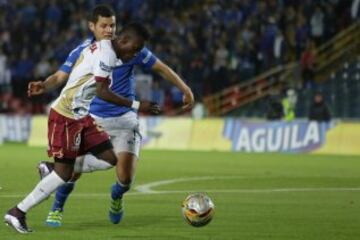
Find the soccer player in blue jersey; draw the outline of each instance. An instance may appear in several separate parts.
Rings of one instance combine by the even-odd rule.
[[[118,160],[117,170],[122,171],[117,182],[112,185],[111,192],[109,218],[112,223],[117,224],[121,221],[124,212],[123,205],[123,195],[129,190],[134,177],[140,150],[141,140],[141,136],[139,130],[139,124],[136,112],[127,107],[121,107],[107,102],[96,97],[90,106],[90,112],[99,125],[110,135]],[[192,91],[176,73],[158,58],[148,49],[145,47],[135,56],[126,56],[122,58],[123,65],[114,68],[111,80],[111,90],[120,95],[129,99],[135,100],[134,77],[134,67],[139,66],[144,69],[148,70],[150,69],[177,86],[184,94],[183,100],[184,104],[183,108],[188,109],[192,107],[194,103],[194,99]],[[65,203],[68,197],[74,188],[75,182],[80,176],[80,172],[90,172],[96,170],[103,170],[111,168],[113,166],[104,161],[100,161],[90,154],[83,159],[77,159],[74,169],[76,173],[70,181],[58,189],[52,208],[49,213],[46,222],[49,226],[59,227],[62,223],[62,217]],[[74,54],[81,51],[81,46],[77,50],[73,51],[66,62],[59,70],[69,73],[71,71],[71,67],[76,61],[79,54]],[[52,168],[51,163],[42,161],[39,165],[39,171],[42,177],[48,174]],[[97,24],[95,20],[93,29],[90,27],[95,36],[96,40],[104,39],[104,34],[97,34],[96,28]],[[114,16],[110,17],[114,20]]]

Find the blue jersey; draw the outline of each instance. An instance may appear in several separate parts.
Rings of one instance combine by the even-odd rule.
[[[80,44],[73,50],[71,51],[63,65],[58,69],[66,73],[71,74],[69,73],[73,70],[72,69],[79,57],[84,48],[85,48],[91,44],[95,41],[95,38],[93,37],[85,40]]]
[[[135,99],[134,72],[134,67],[137,65],[145,70],[149,70],[155,63],[157,59],[155,55],[150,51],[146,48],[143,48],[136,57],[126,63],[122,63],[122,65],[114,68],[111,78],[111,90],[117,94],[129,99],[133,100]],[[90,113],[100,117],[114,117],[119,116],[127,112],[133,110],[130,108],[113,104],[105,101],[97,97],[95,97],[90,106]]]

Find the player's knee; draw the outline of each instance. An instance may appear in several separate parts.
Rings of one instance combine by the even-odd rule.
[[[72,178],[72,174],[71,172],[63,171],[55,170],[56,174],[65,182],[67,182]]]
[[[68,159],[59,159],[55,158],[55,161],[54,170],[59,177],[66,182],[67,182],[72,178],[73,174],[73,165],[75,161],[76,160]]]
[[[80,173],[75,173],[75,171],[72,175],[71,180],[70,178],[71,182],[75,182],[76,181],[80,178],[82,174]]]
[[[111,165],[114,166],[117,164],[117,158],[113,150],[111,149],[109,149],[98,155],[97,156],[98,159],[101,159],[105,161]]]
[[[114,153],[112,154],[110,153],[106,155],[107,156],[103,158],[99,158],[102,159],[108,163],[113,167],[116,166],[117,162],[117,159]]]
[[[117,160],[115,152],[113,150],[113,146],[111,142],[110,141],[106,141],[91,149],[90,150],[91,153],[99,159],[101,159],[107,162],[113,166],[114,166],[117,164]]]

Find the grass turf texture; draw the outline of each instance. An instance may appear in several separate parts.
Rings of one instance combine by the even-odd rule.
[[[85,174],[78,183],[65,208],[63,227],[56,229],[47,227],[44,222],[53,199],[48,200],[30,211],[28,215],[28,225],[36,231],[28,236],[20,235],[4,225],[0,225],[0,240],[33,239],[64,239],[68,240],[91,239],[228,239],[260,239],[323,240],[360,239],[360,157],[264,154],[252,154],[209,152],[171,151],[143,151],[139,162],[136,180],[132,190],[125,198],[125,213],[123,221],[118,225],[112,225],[107,218],[109,203],[109,189],[115,178],[114,170]],[[6,210],[20,201],[38,182],[36,167],[38,161],[46,158],[45,148],[30,148],[23,145],[8,144],[0,147],[0,212],[2,218]],[[191,192],[206,191],[213,200],[216,206],[214,219],[210,224],[202,228],[191,227],[182,219],[180,206],[183,199]],[[142,194],[134,189],[140,185],[171,179],[183,180],[160,184],[150,189],[158,193]]]

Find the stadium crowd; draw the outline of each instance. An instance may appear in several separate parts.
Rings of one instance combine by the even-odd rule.
[[[152,34],[149,48],[158,56],[163,59],[185,79],[195,93],[195,99],[200,100],[204,96],[218,91],[226,87],[248,79],[276,65],[300,59],[310,39],[317,45],[321,44],[349,25],[359,14],[359,0],[321,0],[317,1],[305,0],[301,1],[291,0],[235,0],[231,1],[217,0],[133,0],[101,1],[91,0],[87,1],[43,0],[32,1],[20,0],[0,0],[0,112],[43,113],[46,105],[57,96],[58,92],[42,97],[27,99],[26,90],[28,82],[35,79],[43,79],[58,69],[70,51],[82,40],[88,36],[88,28],[86,18],[87,12],[99,3],[110,3],[116,11],[119,25],[135,20],[143,22]],[[181,101],[181,93],[157,76],[139,72],[138,92],[141,97],[156,100],[168,110],[177,106]],[[354,14],[353,7],[357,8]]]

